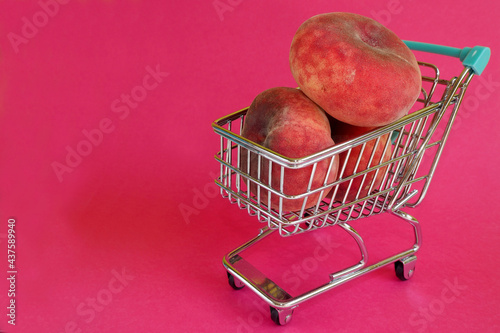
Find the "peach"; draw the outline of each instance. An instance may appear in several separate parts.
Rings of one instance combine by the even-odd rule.
[[[285,87],[275,87],[258,94],[250,106],[245,117],[241,135],[246,138],[276,153],[291,159],[299,159],[321,151],[336,144],[331,137],[330,124],[325,112],[298,89]],[[275,190],[280,191],[281,187],[281,166],[273,161],[270,169],[268,159],[261,158],[259,174],[259,159],[257,153],[250,153],[250,165],[247,161],[248,157],[246,149],[242,149],[240,156],[242,170]],[[289,196],[302,194],[307,191],[312,173],[313,165],[299,168],[284,168],[283,181],[283,194]],[[329,183],[333,183],[337,177],[338,163],[338,157],[334,157],[330,168],[331,158],[318,162],[311,185],[311,190],[317,189]],[[304,198],[294,199],[283,198],[283,211],[297,211],[301,209],[304,202]],[[305,208],[309,208],[316,205],[317,201],[324,198],[328,194],[329,188],[307,196]],[[268,205],[268,191],[261,187],[260,192],[261,203]],[[279,196],[271,193],[271,207],[279,210]],[[257,197],[257,186],[252,182],[249,190]],[[271,172],[271,182],[268,181]]]
[[[371,18],[351,13],[327,13],[314,16],[307,20],[299,27],[292,40],[289,57],[291,72],[301,90],[329,114],[340,121],[362,127],[376,127],[388,124],[408,113],[418,97],[421,89],[421,74],[416,58],[412,52],[396,34]]]
[[[390,134],[384,134],[379,140],[375,139],[368,141],[363,149],[363,145],[356,146],[349,150],[340,153],[339,170],[339,177],[345,178],[354,174],[362,172],[370,168],[390,160],[392,153],[392,146],[389,142],[385,149],[387,141],[390,140]],[[345,201],[351,201],[355,199],[359,189],[358,199],[369,195],[370,187],[372,192],[380,187],[388,167],[388,165],[362,175],[357,176],[351,180],[339,183],[335,198],[337,200],[344,200],[345,194],[349,190]],[[333,140],[337,143],[341,143],[363,135],[376,128],[359,127],[344,123],[330,118],[331,119],[332,135]]]

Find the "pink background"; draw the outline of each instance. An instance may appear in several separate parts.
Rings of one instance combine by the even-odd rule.
[[[218,14],[213,1],[68,1],[64,4],[46,1],[3,1],[0,5],[0,263],[0,329],[9,332],[297,332],[500,332],[499,237],[498,185],[500,100],[499,31],[500,7],[496,1],[365,1],[262,1],[220,0],[228,10]],[[378,19],[404,39],[461,47],[479,45],[490,46],[493,56],[482,78],[474,78],[425,201],[409,212],[422,222],[425,243],[419,252],[416,275],[407,283],[397,280],[391,267],[383,268],[299,306],[290,324],[279,329],[269,318],[268,307],[247,288],[236,292],[229,287],[222,264],[222,256],[256,234],[261,224],[214,193],[213,178],[218,168],[213,157],[220,142],[211,129],[211,121],[248,105],[258,93],[273,86],[296,86],[288,68],[288,49],[296,28],[311,15],[333,11],[353,12]],[[253,253],[259,265],[285,277],[296,264],[280,257],[296,258],[299,266],[312,258],[299,250],[316,248],[337,231],[330,229],[269,243],[264,259]],[[385,215],[354,224],[369,235],[366,240],[375,260],[408,234],[395,227],[396,235],[389,235],[395,218]],[[7,219],[16,217],[16,326],[7,324]],[[327,268],[314,262],[306,276],[294,279],[297,288],[328,274]],[[329,246],[337,251],[328,261],[356,259],[356,253],[334,240]],[[70,159],[71,166],[57,174],[53,166],[66,164],[68,149],[85,152],[82,160]],[[128,105],[121,98],[134,92],[140,101]],[[94,133],[92,146],[85,145],[86,133]],[[160,71],[155,81],[147,72]],[[107,133],[96,134],[99,127]]]

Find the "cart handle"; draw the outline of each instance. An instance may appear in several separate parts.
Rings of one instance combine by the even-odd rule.
[[[490,48],[482,46],[466,47],[462,49],[458,48],[412,41],[403,41],[411,50],[440,54],[459,58],[464,66],[471,68],[474,74],[481,75],[487,64],[490,58],[491,52]]]

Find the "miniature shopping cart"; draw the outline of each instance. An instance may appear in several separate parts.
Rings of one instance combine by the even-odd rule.
[[[411,112],[395,122],[301,159],[292,159],[285,157],[240,136],[247,108],[216,120],[212,125],[214,130],[220,137],[220,150],[215,157],[220,165],[220,175],[215,181],[221,189],[222,196],[257,218],[264,226],[259,231],[258,235],[226,255],[223,259],[230,285],[236,290],[247,286],[270,306],[272,320],[280,326],[288,323],[297,305],[344,283],[389,264],[394,264],[397,277],[404,281],[411,278],[415,270],[416,254],[421,245],[422,235],[419,222],[402,209],[414,207],[421,203],[425,196],[467,88],[473,76],[482,73],[490,57],[489,48],[479,46],[461,49],[422,43],[405,41],[410,49],[445,59],[448,65],[448,56],[459,58],[462,63],[460,76],[445,79],[441,77],[438,67],[429,63],[419,62],[422,74],[422,92]],[[243,252],[276,231],[283,237],[295,235],[330,226],[337,226],[353,237],[359,247],[361,260],[350,266],[330,274],[327,282],[299,295],[294,296],[279,286],[248,261],[244,259]],[[414,233],[414,242],[411,247],[378,262],[369,264],[367,248],[363,238],[348,222],[387,212],[391,213],[411,225]],[[384,146],[384,151],[390,148],[392,152],[390,159],[378,161],[372,155],[368,167],[349,175],[343,176],[343,166],[339,165],[339,174],[334,182],[327,182],[328,174],[322,185],[313,189],[311,185],[317,165],[325,161],[331,163],[341,153],[349,153],[355,148],[366,149],[368,142]],[[278,170],[282,179],[286,170],[305,168],[312,171],[308,191],[295,195],[286,195],[281,186],[273,186],[270,179],[262,179],[260,171],[264,166]],[[283,210],[283,200],[303,200],[302,209],[292,212]],[[347,184],[350,191],[355,191],[347,201],[347,195],[339,197],[334,194],[341,183]],[[250,163],[243,163],[242,158],[249,158],[252,154],[258,159],[257,172],[250,172]],[[369,188],[369,192],[363,193],[356,186],[350,186],[356,179],[361,180],[364,188]],[[382,178],[381,182],[370,182],[374,173]],[[330,194],[311,205],[311,198],[322,198],[326,192]],[[271,197],[275,198],[279,204],[271,205]],[[380,138],[390,135],[391,139],[385,141]]]

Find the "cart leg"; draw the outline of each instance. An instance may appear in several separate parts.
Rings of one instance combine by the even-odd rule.
[[[405,281],[409,279],[413,276],[415,269],[416,262],[417,258],[415,254],[421,246],[422,242],[422,233],[420,225],[417,219],[410,215],[400,210],[394,210],[393,213],[408,222],[414,228],[415,242],[413,248],[413,253],[406,256],[395,262],[395,267],[396,275],[400,280]]]
[[[338,226],[342,227],[356,242],[359,248],[361,255],[361,259],[358,264],[337,272],[330,274],[331,281],[335,280],[341,277],[349,274],[355,271],[359,270],[365,266],[368,260],[368,254],[367,249],[363,240],[359,233],[348,224],[346,223],[339,223]]]
[[[271,306],[270,309],[271,315],[271,319],[278,325],[285,325],[289,323],[290,321],[295,307],[288,309],[278,309]]]
[[[348,223],[339,223],[338,225],[351,235],[357,243],[361,254],[361,259],[357,264],[335,273],[330,274],[330,281],[298,296],[292,296],[271,280],[263,273],[244,259],[239,254],[277,230],[264,227],[257,236],[228,254],[222,260],[228,274],[229,284],[235,289],[240,289],[244,286],[248,287],[270,305],[271,318],[277,325],[284,325],[290,322],[294,309],[300,303],[365,274],[387,265],[394,264],[396,268],[396,275],[404,281],[412,277],[415,268],[416,258],[415,254],[420,247],[422,239],[420,225],[416,219],[402,211],[398,210],[391,212],[411,224],[414,230],[415,242],[411,248],[368,266],[368,251],[362,238]]]
[[[420,247],[421,247],[422,243],[422,233],[420,225],[417,219],[412,216],[409,214],[400,210],[396,210],[391,212],[393,213],[393,214],[401,218],[410,224],[414,228],[415,242],[413,248],[413,252],[417,252]]]

